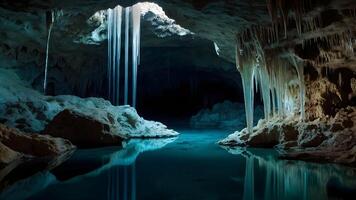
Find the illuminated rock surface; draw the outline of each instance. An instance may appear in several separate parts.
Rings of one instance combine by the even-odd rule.
[[[62,115],[62,119],[67,117],[66,121],[57,118],[54,122],[50,123],[55,116],[66,109],[74,112],[81,113],[83,119],[88,118],[97,122],[98,127],[104,127],[99,131],[92,131],[96,135],[92,137],[100,137],[98,133],[109,132],[109,137],[118,138],[113,135],[123,136],[123,138],[130,137],[170,137],[178,135],[178,133],[169,129],[164,125],[158,122],[143,120],[134,109],[128,106],[113,106],[106,100],[98,98],[87,98],[85,99],[73,96],[43,96],[38,92],[31,89],[14,74],[10,71],[2,70],[0,76],[2,83],[0,90],[2,95],[0,100],[3,102],[0,107],[0,115],[3,123],[11,127],[15,127],[28,132],[38,132],[43,131],[48,123],[50,124],[49,129],[54,126],[66,127],[66,131],[75,130],[77,125],[79,129],[82,124],[72,124],[68,119],[72,117],[78,118],[65,111]],[[86,128],[89,128],[90,123],[86,123]],[[52,135],[61,136],[57,132]],[[90,133],[83,133],[82,137]],[[52,134],[47,130],[47,134]]]

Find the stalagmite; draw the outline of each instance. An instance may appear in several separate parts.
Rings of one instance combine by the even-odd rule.
[[[51,36],[51,34],[54,22],[55,14],[52,10],[50,14],[47,14],[47,23],[49,23],[47,38],[46,47],[46,51],[45,68],[44,76],[43,89],[43,93],[46,94],[47,82],[48,65],[49,49],[49,44]],[[48,19],[49,18],[51,19]]]

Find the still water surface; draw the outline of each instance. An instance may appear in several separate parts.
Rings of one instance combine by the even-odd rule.
[[[264,199],[354,199],[356,192],[356,170],[338,165],[307,163],[300,161],[288,161],[278,160],[275,150],[257,149],[223,149],[215,142],[227,136],[228,132],[217,130],[177,130],[182,134],[177,138],[145,140],[132,140],[122,149],[115,147],[85,150],[79,150],[68,160],[60,166],[48,171],[44,171],[22,180],[6,188],[0,195],[0,199],[15,200],[24,199],[55,200],[90,199],[127,200],[139,199],[148,200],[191,200]]]

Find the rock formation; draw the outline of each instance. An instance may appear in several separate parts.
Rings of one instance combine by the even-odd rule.
[[[350,152],[351,158],[342,159],[342,163],[351,163],[354,143],[354,124],[356,68],[355,50],[355,2],[351,0],[336,0],[324,1],[310,0],[276,1],[264,0],[250,1],[246,0],[236,1],[215,0],[211,1],[189,1],[175,0],[169,1],[157,0],[157,2],[174,22],[164,17],[161,10],[154,6],[148,6],[156,12],[147,11],[144,16],[144,26],[151,30],[144,37],[142,47],[163,47],[162,37],[176,45],[195,37],[201,37],[214,43],[220,57],[230,63],[236,63],[242,77],[245,90],[248,130],[243,130],[223,140],[222,144],[270,147],[277,145],[296,151],[292,147],[304,149],[310,153],[323,151],[328,152],[330,148],[337,144],[337,136],[348,142],[344,149],[336,150]],[[74,93],[79,96],[106,96],[101,92],[105,86],[104,78],[105,74],[103,63],[106,58],[106,26],[105,9],[116,7],[117,1],[106,0],[99,3],[95,1],[78,1],[74,2],[66,0],[46,2],[34,0],[18,3],[14,3],[10,0],[0,2],[1,69],[3,75],[0,102],[0,122],[31,132],[40,132],[59,113],[65,109],[70,109],[82,112],[88,108],[92,109],[113,108],[105,100],[93,98],[83,99],[70,96],[45,97],[28,88],[37,88],[41,85],[46,37],[46,27],[38,25],[39,21],[46,25],[46,13],[55,9],[57,19],[53,27],[50,61],[48,88],[55,94],[65,94]],[[263,98],[265,118],[253,129],[253,96],[256,89],[260,91]],[[147,127],[155,127],[160,130],[165,128],[152,122],[130,133],[131,127],[118,132],[124,135],[131,133],[135,136],[142,136]],[[13,82],[11,73],[3,72],[3,68],[17,73],[24,80],[30,83],[25,88],[21,82]],[[129,6],[138,1],[125,1],[120,1],[121,6]],[[334,158],[324,158],[325,160],[339,162]],[[228,73],[234,71],[229,64]],[[129,120],[131,116],[121,116]]]
[[[276,147],[282,154],[281,158],[292,159],[296,159],[323,162],[333,162],[352,165],[355,165],[355,150],[356,140],[355,129],[356,125],[355,121],[356,111],[355,107],[349,107],[340,110],[334,117],[324,118],[306,122],[300,122],[293,118],[287,118],[283,120],[279,119],[273,119],[269,121],[261,120],[254,130],[252,134],[248,134],[247,129],[232,134],[227,138],[218,143],[229,146],[272,147]]]
[[[1,164],[8,164],[16,160],[21,159],[27,159],[39,157],[54,157],[59,156],[75,149],[75,146],[71,144],[71,142],[65,139],[59,138],[55,138],[47,135],[31,134],[27,134],[15,129],[6,127],[0,123],[0,142],[1,152],[0,156]]]
[[[89,98],[85,99],[73,96],[43,96],[38,92],[31,89],[12,72],[3,69],[0,74],[0,80],[4,83],[0,87],[2,95],[0,109],[1,122],[11,127],[15,127],[28,132],[42,132],[50,121],[51,122],[45,132],[49,134],[58,136],[60,130],[55,130],[54,127],[66,127],[66,131],[75,132],[77,127],[87,130],[94,127],[88,121],[97,122],[95,127],[104,127],[98,132],[103,133],[107,131],[122,138],[135,137],[171,137],[179,134],[175,131],[167,129],[167,127],[161,123],[145,120],[139,116],[135,110],[128,106],[112,106],[110,102],[99,98]],[[73,119],[78,119],[77,122],[84,122],[81,124],[75,124]],[[90,134],[82,132],[84,136]],[[86,125],[86,127],[81,127],[81,125]],[[73,113],[81,113],[79,114],[72,114]],[[93,133],[98,133],[93,130]],[[87,139],[91,138],[88,135]]]
[[[204,109],[200,111],[195,115],[191,117],[190,122],[191,126],[195,128],[216,128],[232,130],[243,129],[241,128],[245,127],[246,121],[244,109],[244,105],[241,103],[234,103],[230,101],[224,101],[224,102],[216,104],[210,109]],[[257,123],[259,119],[263,118],[263,108],[260,106],[255,109],[254,118],[254,124],[258,124]]]

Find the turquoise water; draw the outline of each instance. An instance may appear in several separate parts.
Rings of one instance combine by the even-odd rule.
[[[307,163],[299,161],[286,161],[278,160],[275,150],[259,149],[232,149],[224,150],[215,142],[227,136],[228,132],[217,130],[180,130],[181,134],[178,138],[149,140],[133,140],[127,143],[124,149],[115,147],[77,151],[71,158],[61,165],[49,171],[43,171],[7,187],[0,195],[0,199],[48,199],[55,200],[64,199],[68,200],[73,199],[143,199],[147,200],[166,199],[195,199],[199,200],[206,199],[302,199],[353,199],[356,194],[356,169],[350,168],[338,165]]]

